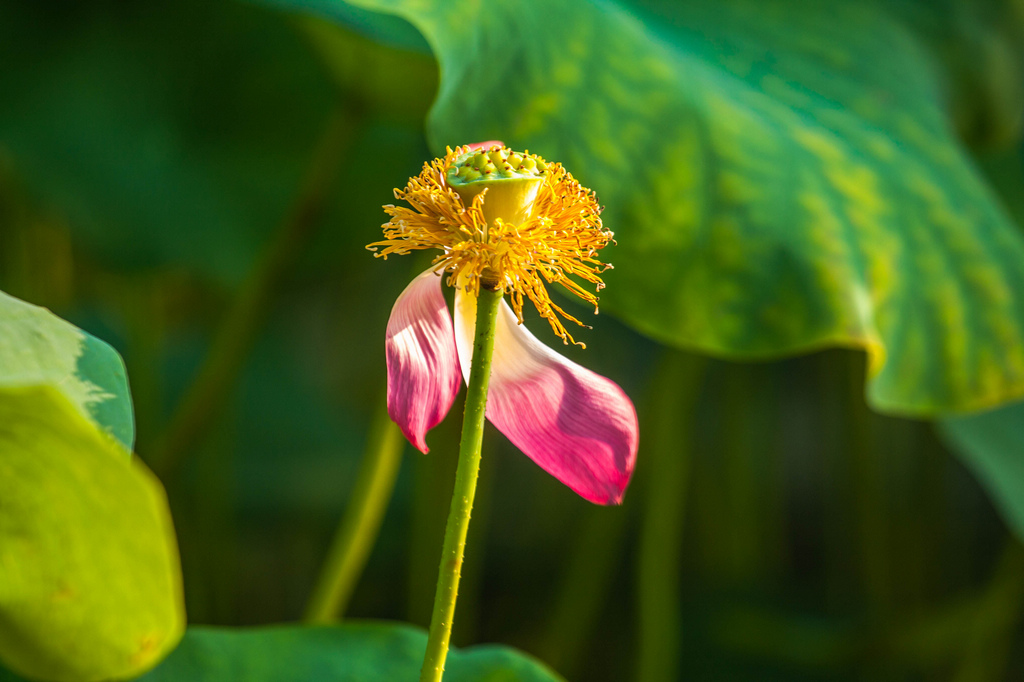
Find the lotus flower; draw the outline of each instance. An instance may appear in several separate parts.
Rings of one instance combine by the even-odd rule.
[[[603,287],[600,274],[610,267],[597,259],[597,251],[612,241],[613,233],[603,228],[595,195],[580,185],[560,164],[549,163],[535,154],[513,152],[496,141],[448,149],[446,156],[426,164],[422,172],[394,195],[411,207],[385,206],[391,220],[383,226],[385,239],[367,246],[381,257],[425,249],[440,250],[430,267],[414,279],[396,300],[386,331],[389,414],[413,445],[426,454],[425,434],[446,416],[459,390],[460,374],[468,381],[475,325],[477,297],[481,287],[508,294],[498,313],[486,416],[511,442],[541,467],[588,501],[601,504],[620,503],[633,470],[638,444],[638,427],[634,405],[617,384],[559,355],[535,338],[521,322],[524,299],[530,300],[564,343],[575,343],[561,319],[582,324],[551,301],[545,284],[557,284],[597,308],[597,298],[576,279]],[[454,325],[442,292],[442,278],[447,273],[447,283],[456,288]]]

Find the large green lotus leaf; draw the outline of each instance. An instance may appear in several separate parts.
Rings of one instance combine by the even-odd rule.
[[[106,343],[86,333],[41,307],[32,305],[0,292],[0,394],[12,388],[36,385],[46,385],[58,390],[80,414],[105,429],[120,441],[126,452],[130,452],[134,438],[133,410],[124,365],[119,355]]]
[[[184,627],[183,600],[176,544],[163,489],[153,475],[114,440],[82,415],[82,409],[52,385],[0,388],[0,661],[27,677],[63,682],[120,679],[141,673],[157,662],[178,642]]]
[[[944,419],[939,422],[939,431],[951,448],[974,474],[991,495],[1007,524],[1020,539],[1024,540],[1024,402],[1017,402],[983,413]]]
[[[441,62],[442,84],[428,123],[434,147],[495,138],[563,162],[606,204],[605,221],[618,235],[602,306],[659,341],[738,359],[768,357],[837,345],[865,348],[870,355],[869,399],[880,410],[912,414],[986,408],[1024,395],[1024,296],[1024,240],[986,187],[957,140],[945,97],[947,80],[925,43],[882,4],[748,0],[640,3],[630,9],[614,2],[518,0],[455,3],[438,0],[358,0],[357,5],[404,17],[421,30]]]
[[[427,634],[421,629],[402,624],[358,622],[339,626],[323,627],[281,626],[237,630],[203,627],[189,628],[180,646],[161,665],[140,679],[146,682],[301,682],[320,680],[335,682],[365,682],[418,680]],[[536,660],[511,648],[500,646],[477,646],[461,650],[451,649],[445,668],[445,682],[558,682],[561,678]]]

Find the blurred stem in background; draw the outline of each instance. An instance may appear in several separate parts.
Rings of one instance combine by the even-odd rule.
[[[136,420],[136,444],[142,444],[142,449],[155,441],[160,427],[159,420],[162,390],[162,373],[161,344],[167,333],[167,320],[166,307],[162,298],[169,284],[158,276],[135,276],[126,282],[120,277],[115,278],[115,282],[109,289],[108,297],[118,296],[127,324],[127,339],[125,359],[130,380]]]
[[[623,554],[626,535],[634,507],[629,497],[622,508],[594,507],[585,510],[581,527],[575,530],[575,538],[566,569],[561,577],[550,619],[542,637],[536,644],[538,656],[567,679],[578,679],[580,667],[584,661],[589,639],[593,633],[609,595],[618,560]]]
[[[215,420],[242,367],[261,326],[274,294],[282,280],[294,266],[319,225],[334,178],[342,160],[346,157],[361,117],[359,107],[345,101],[332,116],[315,148],[308,172],[294,205],[228,311],[213,340],[201,367],[179,404],[164,434],[156,443],[149,457],[150,466],[165,482],[173,477],[184,458],[203,437]]]
[[[480,464],[486,404],[494,345],[495,325],[502,294],[481,287],[478,298],[471,367],[467,389],[458,467],[440,561],[437,585],[426,650],[420,678],[421,682],[441,682],[449,644],[467,535]]]
[[[586,513],[563,578],[545,637],[539,644],[543,659],[569,679],[574,679],[583,661],[586,646],[611,586],[617,559],[622,553],[627,530],[638,509],[643,511],[637,583],[641,625],[637,680],[672,679],[672,671],[678,669],[678,650],[681,640],[678,597],[679,559],[691,454],[692,418],[708,361],[702,357],[665,348],[648,400],[645,444],[641,453],[644,475],[620,510],[591,509]]]
[[[360,578],[377,539],[382,521],[393,495],[405,442],[404,436],[388,414],[386,392],[379,398],[356,480],[350,493],[348,504],[337,529],[326,559],[307,605],[304,620],[310,623],[327,623],[342,618],[354,589]],[[415,258],[409,276],[414,277],[428,267],[430,257],[421,255]],[[437,557],[431,552],[431,562]]]
[[[879,635],[869,635],[866,656],[884,651],[895,660],[916,665],[933,673],[940,666],[952,663],[954,674],[947,678],[960,682],[990,682],[1007,679],[1005,669],[1009,661],[1006,643],[1018,634],[1016,628],[1024,611],[1024,549],[1014,537],[1009,538],[987,584],[972,594],[954,597],[922,617],[905,620],[887,634],[888,642],[882,644],[876,641]]]
[[[782,517],[784,480],[777,443],[779,418],[776,401],[771,400],[773,387],[764,363],[717,363],[714,379],[720,395],[717,427],[720,431],[714,459],[721,469],[722,493],[722,511],[718,514],[730,520],[715,543],[722,546],[721,564],[723,576],[731,587],[747,590],[759,582],[763,584],[777,580],[782,571],[785,521]]]
[[[836,670],[850,670],[862,663],[914,672],[922,676],[905,676],[910,679],[952,679],[956,682],[993,682],[1006,679],[1006,668],[1009,661],[1006,645],[1017,635],[1016,627],[1024,610],[1024,550],[1014,538],[1008,538],[1006,547],[987,585],[979,590],[954,597],[919,616],[908,617],[900,615],[882,627],[872,622],[857,622],[844,618],[824,619],[817,615],[779,612],[764,608],[745,606],[724,609],[714,616],[711,627],[720,644],[734,656],[751,658],[766,657],[806,670],[827,674]],[[863,675],[863,679],[880,679],[876,672]]]
[[[7,157],[0,144],[0,284],[5,292],[32,303],[59,310],[67,308],[76,296],[75,268],[76,264],[71,231],[65,220],[58,215],[51,215],[31,202],[29,191],[17,177],[12,160]]]
[[[853,507],[855,515],[855,529],[859,545],[861,580],[869,618],[878,622],[887,621],[890,616],[893,592],[889,561],[888,500],[883,484],[883,474],[880,461],[880,445],[874,437],[873,416],[868,407],[864,396],[865,386],[866,354],[859,352],[844,353],[847,405],[845,410],[847,430],[846,444],[853,495]]]
[[[707,363],[704,357],[667,349],[654,381],[653,398],[649,407],[650,421],[646,428],[648,447],[644,448],[645,459],[640,460],[646,471],[637,576],[639,623],[639,642],[636,677],[639,682],[679,679],[682,635],[680,595],[680,559],[690,466],[693,450],[693,417]]]
[[[376,540],[386,510],[391,499],[405,441],[401,431],[389,417],[385,400],[378,400],[379,406],[374,415],[366,447],[344,516],[336,532],[330,549],[306,609],[304,620],[309,623],[327,623],[342,617]]]
[[[995,682],[1006,679],[1006,670],[1009,660],[1011,647],[1024,606],[1024,550],[1016,539],[1010,537],[995,570],[989,587],[980,599],[979,608],[975,617],[968,620],[966,626],[964,656],[953,678],[954,682]]]
[[[237,583],[241,567],[238,519],[240,512],[235,484],[235,461],[231,455],[235,450],[239,433],[236,420],[231,419],[239,409],[235,403],[225,407],[229,418],[216,421],[196,450],[194,487],[184,495],[180,489],[172,491],[171,503],[179,510],[183,568],[183,576],[188,589],[185,596],[187,615],[196,622],[236,623],[241,596]]]

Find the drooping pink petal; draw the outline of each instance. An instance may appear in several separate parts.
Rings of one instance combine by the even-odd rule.
[[[509,306],[503,301],[498,316],[486,417],[515,445],[540,466],[587,500],[600,504],[619,503],[629,482],[635,461],[638,443],[638,422],[632,402],[615,383],[561,356],[536,339],[517,319]],[[476,298],[459,287],[456,292],[456,341],[464,377],[468,380],[475,324]]]
[[[459,367],[451,318],[441,290],[441,277],[428,270],[415,278],[395,301],[386,331],[386,355],[388,375],[388,411],[392,420],[396,422],[410,442],[423,453],[430,451],[425,442],[425,434],[443,419],[451,407],[459,388]]]

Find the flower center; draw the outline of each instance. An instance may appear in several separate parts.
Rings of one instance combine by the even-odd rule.
[[[482,287],[506,293],[520,323],[524,300],[529,299],[564,342],[575,343],[561,320],[583,324],[551,300],[546,285],[557,284],[568,293],[597,308],[596,292],[605,286],[600,275],[611,266],[601,262],[597,252],[613,240],[613,233],[603,227],[595,194],[578,183],[559,163],[547,163],[542,157],[496,145],[488,149],[460,147],[425,165],[420,176],[411,178],[404,190],[395,190],[396,198],[409,203],[408,207],[389,205],[384,208],[391,219],[383,226],[385,239],[367,246],[380,257],[426,249],[440,250],[432,264],[436,271],[449,273],[449,284],[462,286],[476,293]],[[596,291],[590,292],[584,285],[591,284]]]

